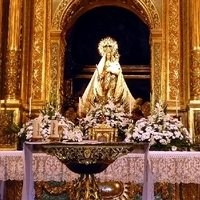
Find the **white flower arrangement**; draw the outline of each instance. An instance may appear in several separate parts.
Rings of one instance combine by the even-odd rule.
[[[136,121],[135,126],[131,132],[127,132],[127,134],[125,140],[127,142],[133,141],[136,142],[149,142],[151,146],[150,149],[153,150],[181,150],[190,149],[193,143],[192,139],[188,131],[183,125],[181,121],[180,121],[176,118],[171,117],[170,115],[165,113],[166,107],[160,102],[158,103],[156,103],[153,115],[148,116],[148,118],[141,118],[140,120]]]
[[[40,127],[39,131],[43,139],[43,141],[47,141],[50,136],[51,132],[51,120],[57,120],[58,122],[59,132],[61,137],[60,139],[64,141],[78,141],[78,142],[82,141],[83,133],[75,127],[74,123],[68,120],[58,112],[56,110],[52,105],[47,104],[45,108],[40,111],[40,115],[36,118],[32,119],[25,123],[18,133],[18,137],[24,139],[24,141],[31,141],[33,137],[33,131],[34,121],[39,121],[39,125]]]
[[[78,126],[76,126],[72,129],[68,129],[65,125],[62,138],[63,143],[64,142],[72,141],[75,142],[73,141],[81,142],[83,139],[83,133]]]
[[[80,124],[86,132],[87,134],[87,130],[92,127],[97,127],[101,124],[105,124],[109,127],[114,128],[119,128],[117,129],[121,132],[125,131],[125,129],[127,129],[130,123],[130,117],[127,113],[126,115],[124,108],[120,105],[121,106],[116,106],[113,102],[109,101],[108,102],[108,103],[104,105],[100,104],[95,104],[93,109],[90,110],[87,114],[85,118],[80,119]]]

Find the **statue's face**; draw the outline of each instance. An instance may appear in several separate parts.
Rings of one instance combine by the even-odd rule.
[[[111,53],[109,52],[105,55],[107,55],[107,59],[109,59],[110,61],[111,57]]]
[[[110,53],[112,50],[112,46],[110,45],[106,45],[105,47],[105,51],[106,53]]]

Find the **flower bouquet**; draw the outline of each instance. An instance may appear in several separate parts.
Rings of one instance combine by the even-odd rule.
[[[125,140],[125,141],[144,142],[149,142],[150,144],[150,150],[161,150],[168,151],[185,150],[189,150],[192,146],[193,142],[191,137],[189,133],[185,127],[183,126],[182,122],[177,119],[172,117],[168,114],[166,114],[166,106],[161,103],[163,102],[158,102],[155,106],[153,115],[148,116],[147,118],[142,118],[136,122],[134,127],[132,131],[127,133]]]
[[[46,104],[46,105],[40,112],[39,116],[36,118],[32,119],[25,123],[18,133],[18,137],[19,139],[23,139],[25,141],[31,141],[33,137],[33,130],[35,120],[39,121],[39,132],[42,137],[43,142],[44,141],[48,141],[49,138],[51,134],[51,121],[54,120],[58,121],[59,133],[61,142],[62,141],[78,141],[78,142],[82,141],[82,132],[70,121],[63,116],[57,111],[55,107],[50,104]]]
[[[90,110],[87,114],[85,118],[80,119],[80,125],[83,129],[83,131],[87,138],[88,129],[91,128],[97,127],[101,124],[106,124],[108,127],[113,128],[118,128],[118,136],[120,137],[124,137],[125,135],[125,131],[128,127],[130,123],[130,116],[126,114],[123,107],[121,106],[116,106],[113,102],[109,101],[108,102],[108,103],[104,105],[100,104],[95,104],[93,109]]]

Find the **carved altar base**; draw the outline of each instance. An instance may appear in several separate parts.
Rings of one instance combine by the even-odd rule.
[[[101,143],[93,141],[86,141],[82,143],[75,142],[66,144],[58,143],[48,143],[42,145],[43,150],[48,154],[55,156],[63,163],[72,171],[79,174],[79,178],[75,182],[74,191],[71,191],[70,195],[70,199],[75,200],[79,199],[86,200],[92,199],[97,200],[102,199],[99,192],[99,188],[96,179],[94,175],[103,171],[112,163],[118,158],[129,153],[133,151],[137,152],[139,150],[140,154],[142,149],[143,153],[145,153],[148,147],[147,143],[138,144],[121,142],[117,143]]]

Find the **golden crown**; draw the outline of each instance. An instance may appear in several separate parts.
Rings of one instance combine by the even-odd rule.
[[[106,53],[105,51],[105,47],[111,46],[109,47],[111,47],[113,52],[116,52],[118,49],[118,45],[116,41],[115,39],[114,41],[114,39],[110,37],[107,37],[103,39],[99,42],[98,47],[99,54],[102,56]]]

